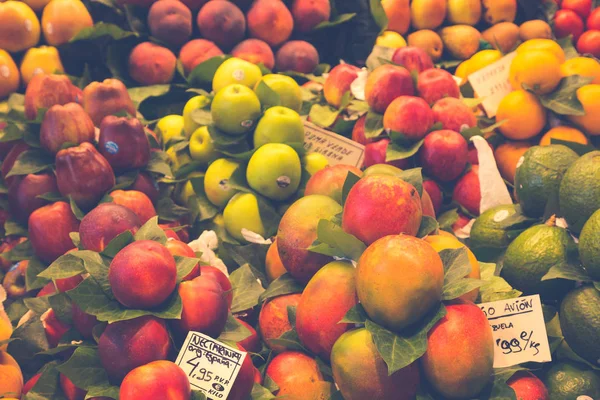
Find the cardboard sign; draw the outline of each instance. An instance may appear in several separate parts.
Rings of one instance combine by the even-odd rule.
[[[358,167],[362,167],[364,156],[364,146],[360,144],[333,132],[321,128],[309,122],[304,121],[305,135],[304,147],[307,152],[315,152],[324,155],[329,161],[330,165],[344,164]]]
[[[527,362],[551,362],[551,354],[539,294],[511,299],[479,304],[478,305],[486,316],[493,333],[495,350],[494,351],[494,368],[504,368]]]
[[[496,62],[468,76],[468,80],[473,88],[477,96],[483,99],[482,105],[487,114],[490,118],[495,116],[500,103],[505,96],[513,91],[509,78],[509,72],[511,64],[516,55],[516,51],[505,56]]]
[[[182,368],[188,376],[192,389],[201,391],[210,399],[227,399],[247,353],[228,346],[206,335],[196,332],[189,332],[175,363]]]

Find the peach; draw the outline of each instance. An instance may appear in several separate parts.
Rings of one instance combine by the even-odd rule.
[[[279,389],[274,394],[291,400],[310,399],[328,399],[330,394],[326,392],[330,389],[329,383],[325,382],[316,360],[303,353],[296,351],[287,351],[274,357],[269,364],[266,370],[265,374],[274,381]]]
[[[110,242],[113,239],[122,233],[128,231],[134,235],[141,226],[141,222],[135,213],[124,206],[112,203],[101,203],[82,218],[79,229],[81,244],[84,249],[98,252],[102,252]]]
[[[390,104],[399,97],[404,96],[413,96],[415,91],[412,77],[409,71],[405,68],[389,64],[385,64],[378,67],[369,74],[365,86],[365,97],[368,104],[372,110],[378,113],[384,113]]]
[[[96,317],[90,314],[85,313],[81,309],[77,304],[73,303],[71,312],[73,325],[77,331],[81,334],[83,338],[90,340],[93,339],[93,330],[95,326],[99,323]]]
[[[210,265],[200,265],[200,275],[211,278],[217,282],[221,287],[223,291],[229,308],[231,307],[233,296],[233,292],[232,285],[229,279],[222,271],[215,267]]]
[[[242,59],[255,64],[262,64],[271,71],[275,65],[275,60],[273,52],[270,46],[264,41],[257,39],[246,39],[235,46],[231,52],[232,56]]]
[[[67,400],[84,400],[87,393],[87,391],[77,387],[66,375],[60,373],[59,381],[62,390]]]
[[[432,104],[445,97],[449,97],[460,98],[460,91],[458,86],[449,72],[441,69],[432,68],[424,71],[419,74],[417,82],[417,89],[420,95],[428,104]]]
[[[297,40],[293,40],[283,44],[276,54],[275,59],[275,63],[277,70],[282,72],[291,71],[308,74],[313,72],[319,63],[319,55],[315,47],[311,44],[305,41]]]
[[[326,79],[324,85],[324,95],[327,102],[338,109],[341,105],[342,99],[346,92],[350,91],[351,84],[358,76],[359,68],[348,64],[340,64],[333,68]]]
[[[52,46],[57,46],[67,43],[80,32],[84,28],[92,27],[94,24],[92,17],[83,2],[76,0],[51,0],[44,8],[42,13],[41,24],[42,29],[46,42]]]
[[[477,126],[477,119],[472,109],[459,99],[451,97],[447,97],[439,100],[432,107],[434,118],[436,123],[442,123],[442,129],[453,130],[451,131],[460,132],[466,128],[471,128]]]
[[[443,193],[439,185],[435,181],[427,179],[423,181],[423,188],[428,194],[430,198],[436,214],[441,210],[443,202]]]
[[[529,371],[517,371],[507,382],[508,386],[512,388],[519,400],[550,400],[549,394],[547,388],[541,380]]]
[[[253,364],[250,354],[247,354],[241,366],[238,374],[227,398],[227,400],[247,400],[251,394],[254,384],[255,371],[256,369]],[[248,350],[239,344],[238,343],[237,348],[242,351]]]
[[[8,353],[4,351],[0,351],[0,393],[10,393],[18,398],[21,395],[23,386],[23,375],[20,367],[16,360]]]
[[[464,302],[459,303],[446,306],[446,315],[429,331],[427,349],[425,354],[420,360],[422,370],[430,384],[442,395],[447,398],[475,398],[489,382],[493,373],[494,347],[494,341],[491,328],[484,314],[476,304]],[[458,348],[463,349],[459,352],[451,351]]]
[[[48,109],[44,116],[40,129],[40,143],[43,149],[55,155],[66,143],[77,145],[86,142],[93,143],[95,138],[95,131],[94,124],[88,115],[80,105],[76,103],[68,103],[65,105],[54,105]]]
[[[12,53],[19,52],[30,48],[36,45],[40,38],[40,25],[37,17],[33,10],[26,4],[22,2],[13,1],[9,1],[4,3],[0,3],[0,41],[0,48]]]
[[[153,399],[187,400],[191,400],[191,389],[189,379],[186,373],[177,365],[170,361],[159,360],[138,367],[129,372],[125,377],[119,391],[119,399],[124,400]]]
[[[423,145],[419,151],[419,159],[425,173],[443,182],[451,181],[457,178],[462,173],[466,166],[468,151],[468,146],[466,140],[459,133],[448,130],[440,130],[429,133],[425,138]]]
[[[423,139],[427,134],[434,124],[434,115],[428,104],[422,99],[418,97],[408,96],[402,96],[395,99],[389,106],[385,112],[383,123],[385,129],[403,134],[406,139],[412,141],[417,141]]]
[[[133,211],[138,217],[142,225],[146,223],[150,219],[156,216],[157,214],[150,198],[143,193],[135,190],[117,190],[110,192],[109,196],[112,197],[112,202],[126,207]]]
[[[245,321],[238,318],[235,318],[237,322],[243,326],[250,331],[250,336],[243,340],[236,343],[243,348],[250,352],[259,353],[262,347],[260,339],[256,330],[249,324]]]
[[[400,65],[412,72],[420,73],[426,70],[434,68],[434,65],[432,60],[428,53],[419,47],[409,46],[398,48],[394,53],[391,62]]]
[[[151,200],[153,204],[157,202],[160,194],[159,191],[158,184],[150,174],[143,172],[139,172],[133,184],[130,189],[144,193]]]
[[[185,281],[180,284],[178,290],[182,300],[183,308],[181,319],[171,320],[171,325],[179,340],[183,341],[190,330],[200,332],[215,338],[219,336],[223,329],[227,320],[228,312],[228,307],[225,295],[219,283],[209,277],[202,275],[189,281]]]
[[[148,25],[151,35],[170,46],[178,47],[184,44],[190,39],[192,32],[192,14],[190,10],[184,3],[177,0],[161,0],[155,2],[150,8],[148,15]]]
[[[222,50],[214,43],[205,39],[194,39],[185,44],[181,49],[179,53],[179,57],[184,68],[185,73],[188,74],[198,65],[211,58],[223,55]]]
[[[269,299],[263,305],[260,312],[258,321],[259,325],[259,329],[263,340],[269,348],[278,353],[283,352],[285,347],[275,344],[271,344],[270,340],[279,338],[284,333],[292,329],[288,316],[288,306],[294,307],[298,306],[301,296],[300,294],[289,294]]]
[[[294,21],[292,15],[282,0],[255,0],[247,14],[248,24],[248,30],[251,37],[262,40],[271,46],[276,47],[284,43],[290,38],[294,25]]]
[[[202,37],[211,41],[221,48],[228,50],[243,39],[246,29],[246,20],[242,11],[234,4],[228,1],[220,0],[214,0],[207,3],[201,8],[197,16],[197,23]]]
[[[2,286],[6,292],[9,298],[14,299],[23,297],[27,295],[27,291],[25,283],[26,275],[28,267],[29,262],[26,260],[22,260],[12,265],[4,277],[2,281]]]
[[[58,188],[61,194],[66,197],[70,196],[76,203],[79,207],[87,210],[95,206],[108,190],[116,184],[115,175],[109,163],[96,149],[92,144],[86,142],[74,147],[70,147],[59,151],[56,155],[56,175]]]
[[[40,47],[31,48],[26,52],[21,61],[20,68],[21,77],[25,85],[28,85],[35,75],[42,74],[60,74],[64,73],[64,68],[57,48],[52,46],[38,46]]]
[[[143,316],[134,319],[116,322],[108,325],[100,337],[98,343],[98,353],[101,362],[112,382],[119,383],[129,372],[138,367],[154,361],[168,359],[171,348],[170,339],[166,324],[163,320],[152,316]]]
[[[456,184],[453,193],[453,201],[465,208],[470,213],[477,217],[480,213],[481,192],[478,172],[478,165],[472,165],[471,170],[461,177]]]
[[[150,157],[150,143],[142,125],[138,119],[125,117],[107,116],[103,120],[100,126],[100,132],[98,141],[98,145],[100,152],[107,160],[114,170],[121,171],[131,169],[144,167],[148,164]]]
[[[275,280],[287,272],[281,260],[277,246],[277,240],[275,239],[271,245],[270,245],[266,255],[265,265],[266,275],[270,283]]]
[[[168,238],[165,246],[173,256],[180,256],[194,258],[197,256],[191,247],[178,239]],[[199,265],[196,265],[189,274],[185,276],[182,280],[184,281],[188,281],[200,276],[200,269]]]
[[[25,115],[27,119],[34,120],[38,114],[38,110],[43,109],[48,109],[54,105],[63,105],[77,101],[77,94],[81,91],[74,86],[66,75],[58,75],[38,74],[33,77],[27,86],[25,94]]]
[[[391,142],[389,138],[386,138],[365,144],[365,151],[363,165],[366,168],[379,164],[386,164],[394,166],[403,170],[411,165],[410,158],[391,161],[386,161],[387,148]]]
[[[48,263],[52,262],[57,258],[73,248],[73,244],[69,234],[72,232],[77,232],[79,228],[79,221],[72,212],[69,204],[65,202],[58,202],[41,207],[32,212],[29,217],[28,224],[29,239],[36,255],[42,260]]]
[[[436,218],[436,214],[431,197],[425,189],[423,189],[423,192],[421,197],[421,201],[423,213],[423,216],[427,216],[431,217],[435,219]]]
[[[108,277],[115,298],[126,307],[133,308],[150,309],[159,305],[165,301],[175,289],[177,276],[177,271],[175,261],[173,257],[166,247],[157,242],[149,240],[134,241],[118,252],[111,262]]]
[[[336,261],[328,264],[318,271],[305,288],[301,296],[297,307],[296,322],[296,327],[300,341],[309,350],[323,359],[328,360],[333,346],[337,339],[346,331],[355,325],[339,323],[350,309],[358,303],[356,292],[355,274],[356,270],[353,265],[347,262]]]
[[[412,185],[395,176],[387,175],[372,175],[362,179],[355,184],[348,194],[344,207],[342,219],[342,227],[344,231],[353,235],[363,242],[368,245],[385,236],[403,233],[413,236],[417,234],[422,218],[422,208],[420,195]]]
[[[129,73],[132,79],[138,83],[145,86],[170,83],[174,77],[177,61],[175,56],[169,49],[150,42],[144,42],[137,45],[132,51],[129,56]]]
[[[37,209],[48,204],[50,201],[39,198],[38,196],[52,192],[56,193],[58,190],[56,179],[52,172],[37,174],[30,174],[23,176],[19,176],[8,189],[8,198],[9,208],[12,215],[21,221],[27,221],[31,213]]]
[[[318,194],[324,195],[332,198],[341,204],[342,202],[342,192],[344,183],[349,173],[362,177],[362,172],[360,169],[350,165],[339,164],[334,166],[329,166],[312,175],[306,185],[305,191],[305,195]]]
[[[110,78],[100,82],[93,82],[86,86],[83,91],[82,105],[96,126],[100,125],[105,116],[112,115],[122,112],[126,112],[130,115],[136,115],[136,110],[124,84],[119,80]]]
[[[317,238],[317,227],[320,219],[329,219],[341,212],[342,208],[339,204],[329,197],[321,195],[310,195],[302,198],[293,203],[284,214],[279,225],[277,236],[277,247],[282,263],[291,276],[301,282],[307,283],[314,274],[323,266],[332,260],[329,256],[311,252],[308,249]]]
[[[323,22],[329,21],[331,14],[331,8],[329,0],[294,0],[291,9],[295,28],[300,32],[306,33],[314,29],[318,25]]]

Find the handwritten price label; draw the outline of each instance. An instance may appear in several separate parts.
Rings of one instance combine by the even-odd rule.
[[[516,51],[505,56],[496,62],[468,76],[468,80],[477,96],[483,99],[482,105],[488,117],[494,117],[500,103],[505,96],[513,91],[509,78],[509,72],[511,64],[516,55]]]
[[[551,354],[539,295],[535,295],[481,304],[479,306],[486,316],[493,333],[495,346],[494,357],[494,368],[503,368],[527,362],[551,362]]]
[[[197,332],[189,332],[187,337],[177,358],[176,362],[186,373],[193,389],[200,390],[210,399],[227,399],[227,398],[247,353],[223,344],[208,336]]]
[[[304,122],[305,136],[304,147],[307,152],[315,152],[324,155],[328,160],[330,165],[344,164],[351,165],[361,168],[363,163],[365,150],[363,145],[330,131],[321,128],[309,122]]]

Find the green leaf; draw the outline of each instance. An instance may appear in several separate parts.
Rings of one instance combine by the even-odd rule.
[[[358,262],[358,260],[366,248],[366,245],[354,236],[348,233],[344,232],[340,226],[326,219],[321,219],[318,224],[317,229],[317,239],[308,250],[314,252],[335,257],[347,258]]]
[[[358,182],[361,178],[355,174],[349,171],[344,182],[342,189],[342,207],[345,203],[348,195],[353,186]]]
[[[403,170],[399,175],[400,178],[406,182],[414,186],[420,196],[422,196],[423,188],[423,179],[422,175],[421,168],[412,168],[414,169]]]
[[[388,147],[386,153],[386,162],[404,159],[409,158],[416,154],[422,146],[425,140],[423,139],[415,143],[407,145],[404,145],[392,142]]]
[[[56,192],[49,192],[41,195],[36,196],[36,198],[46,200],[50,202],[65,201],[65,199],[60,193]]]
[[[10,142],[22,139],[24,135],[23,129],[19,128],[19,125],[13,123],[9,123],[2,129],[0,129],[0,143]]]
[[[191,112],[191,114],[192,120],[197,124],[201,126],[205,126],[212,125],[213,123],[212,115],[210,109],[198,108]]]
[[[241,246],[239,245],[234,245],[230,243],[223,243],[222,248],[237,265],[241,267],[248,264],[255,277],[266,283],[267,279],[265,271],[265,260],[269,245],[257,244],[253,243]]]
[[[142,240],[149,240],[156,241],[162,244],[165,244],[167,239],[165,232],[158,225],[158,217],[154,217],[149,220],[138,230],[134,236],[135,241]]]
[[[134,237],[131,231],[125,231],[112,239],[102,252],[101,254],[105,256],[110,258],[114,258],[118,252],[128,245],[134,241]]]
[[[522,293],[519,291],[513,289],[504,279],[499,276],[500,272],[496,271],[497,267],[495,263],[487,263],[479,262],[481,279],[483,284],[480,288],[480,294],[481,302],[489,302],[519,297]]]
[[[483,285],[483,281],[477,279],[465,278],[471,271],[471,266],[466,247],[456,249],[446,249],[441,251],[440,254],[444,267],[445,272],[444,281],[444,288],[442,296],[442,300],[451,300],[459,297]]]
[[[261,101],[261,105],[264,109],[269,108],[275,106],[281,106],[281,100],[280,95],[265,83],[264,80],[260,80],[256,87],[255,92]]]
[[[10,261],[15,262],[23,260],[28,260],[34,258],[35,256],[33,249],[29,240],[27,240],[18,244],[9,251],[2,254],[2,258],[6,259]]]
[[[10,171],[6,176],[7,178],[12,176],[32,174],[51,168],[55,160],[42,150],[38,149],[32,149],[23,152],[19,155]]]
[[[27,236],[28,232],[26,228],[16,222],[11,220],[7,220],[4,224],[4,231],[5,231],[4,235],[7,236],[15,235],[16,236]]]
[[[118,26],[113,24],[101,22],[97,22],[94,26],[84,28],[79,31],[70,41],[70,43],[76,42],[82,40],[91,40],[96,39],[103,36],[108,36],[115,40],[120,40],[128,37],[135,36],[135,34],[131,32],[123,30]]]
[[[69,201],[71,209],[71,210],[77,219],[81,221],[83,219],[84,215],[83,211],[82,211],[76,203],[72,196],[69,196]]]
[[[80,248],[80,244],[81,240],[80,237],[79,232],[71,232],[69,235],[71,240],[72,240],[74,246],[78,248]]]
[[[590,282],[592,281],[592,279],[581,265],[577,264],[569,263],[561,263],[550,268],[550,270],[543,276],[541,280],[543,281],[555,279],[563,279],[575,281]]]
[[[586,114],[581,103],[577,97],[577,90],[593,81],[594,77],[584,77],[577,75],[573,75],[562,79],[557,89],[551,93],[539,96],[541,102],[544,107],[551,110],[560,115],[568,115],[581,116]]]
[[[371,13],[375,21],[381,30],[382,31],[386,30],[388,25],[388,18],[382,5],[380,0],[370,0],[369,4]]]
[[[90,399],[93,398],[100,398],[105,397],[115,399],[119,397],[119,386],[112,386],[109,381],[106,381],[101,384],[88,387],[88,392],[86,398]]]
[[[361,303],[357,304],[348,311],[343,318],[339,323],[347,323],[360,324],[364,324],[368,318],[368,316]]]
[[[574,46],[573,43],[573,39],[571,35],[556,40],[556,42],[560,45],[564,52],[567,60],[574,58],[579,57],[579,54],[577,50]],[[551,21],[552,19],[548,20]]]
[[[202,87],[200,86],[211,84],[215,73],[218,67],[231,56],[217,56],[209,59],[205,61],[198,65],[192,70],[187,78],[188,83],[190,87]]]
[[[50,307],[48,296],[41,297],[29,298],[24,299],[24,303],[28,309],[36,314],[40,315],[46,312]]]
[[[50,308],[52,308],[57,318],[61,321],[67,324],[72,325],[72,303],[69,298],[65,293],[57,293],[50,296],[46,296],[48,300]],[[80,336],[78,331],[76,336]]]
[[[74,385],[82,389],[86,390],[91,387],[102,386],[108,383],[108,377],[106,371],[101,364],[97,349],[89,347],[79,347],[65,363],[59,365],[57,368],[60,372],[68,377],[72,381]]]
[[[233,288],[233,299],[231,308],[231,312],[234,313],[240,312],[252,308],[258,304],[260,295],[265,291],[261,284],[257,281],[255,276],[250,268],[249,264],[245,264],[233,272],[229,277]]]
[[[105,263],[100,254],[89,250],[80,250],[69,253],[81,259],[87,272],[91,275],[101,288],[105,294],[110,300],[114,300],[114,297],[108,277],[109,267],[108,263]]]
[[[7,315],[13,325],[17,325],[20,319],[29,311],[27,307],[24,303],[24,299],[17,299],[9,304],[6,303],[4,304]]]
[[[47,267],[40,259],[34,257],[34,258],[29,259],[25,277],[27,290],[29,291],[41,288],[47,284],[50,280],[37,276]]]
[[[155,97],[164,95],[170,91],[172,85],[164,84],[157,84],[159,85],[145,86],[127,89],[131,99],[135,104],[139,104],[143,101],[149,97]]]
[[[598,150],[594,146],[590,145],[586,145],[579,143],[568,141],[552,138],[551,140],[551,144],[558,144],[563,145],[573,150],[580,156],[584,155],[590,152]]]
[[[18,327],[12,333],[11,338],[16,340],[8,344],[8,353],[11,354],[22,368],[27,367],[28,369],[33,367],[40,361],[34,362],[35,354],[48,350],[49,346],[46,336],[44,327],[39,317],[34,316]]]
[[[452,225],[458,220],[459,216],[457,209],[456,208],[445,212],[437,218],[439,225],[440,229],[450,232],[452,232]]]
[[[288,350],[291,350],[307,352],[306,348],[302,344],[295,329],[287,331],[282,334],[277,338],[268,340],[270,346],[279,346],[283,347]]]
[[[187,216],[190,212],[188,208],[178,205],[169,197],[164,197],[159,199],[156,205],[156,210],[160,220],[171,221],[175,221],[179,220],[183,217]]]
[[[340,14],[335,17],[331,20],[322,22],[313,28],[313,31],[330,28],[333,27],[343,24],[353,19],[356,15],[356,13],[346,13],[344,14]]]
[[[435,218],[428,216],[423,216],[421,222],[417,236],[418,238],[422,238],[433,233],[437,232],[437,231],[439,227],[438,223]]]
[[[180,282],[188,275],[190,274],[195,267],[202,261],[198,258],[194,258],[175,255],[174,257],[176,262],[177,272],[177,281]]]
[[[275,396],[266,388],[257,383],[254,383],[251,394],[251,400],[268,400],[275,399]]]
[[[365,326],[368,331],[372,334],[373,340],[379,353],[384,360],[388,368],[388,375],[392,375],[395,372],[404,368],[412,363],[423,355],[427,348],[427,334],[439,320],[446,315],[446,308],[441,303],[439,307],[429,313],[415,326],[405,330],[399,334],[394,333],[367,319]]]
[[[365,137],[368,139],[376,138],[380,136],[384,132],[383,123],[383,115],[374,112],[369,110],[366,117],[365,122]]]
[[[230,314],[229,314],[224,328],[221,333],[217,340],[222,341],[228,341],[237,343],[251,336],[250,330],[242,324]]]
[[[167,176],[172,176],[173,174],[169,165],[167,162],[167,157],[165,153],[153,151],[151,153],[150,160],[144,170],[155,173],[160,175]]]
[[[295,293],[302,293],[304,287],[296,281],[287,273],[285,273],[275,280],[269,284],[268,288],[261,295],[259,299],[261,303],[271,298],[284,295]]]
[[[202,392],[197,390],[192,390],[191,395],[191,400],[207,400],[207,399],[206,395]]]
[[[30,389],[26,395],[24,395],[23,400],[58,399],[62,399],[62,392],[59,385],[59,372],[57,368],[57,361],[53,361],[42,368],[39,373],[42,374],[34,386]]]
[[[314,123],[314,124],[323,128],[328,128],[334,124],[341,111],[336,109],[331,106],[327,104],[323,105],[319,104],[313,104],[310,111],[309,116],[310,122]]]

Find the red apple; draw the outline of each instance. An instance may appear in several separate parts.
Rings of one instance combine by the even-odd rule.
[[[145,194],[149,197],[153,204],[157,202],[160,194],[157,182],[156,182],[149,173],[141,172],[137,175],[136,179],[130,189],[141,192]]]
[[[115,190],[109,194],[113,203],[121,205],[130,209],[138,216],[142,225],[146,223],[150,219],[156,216],[157,214],[150,198],[143,193],[135,190]]]
[[[100,152],[108,161],[113,168],[119,171],[136,168],[141,168],[147,165],[150,158],[150,144],[143,127],[139,120],[135,118],[118,117],[110,115],[104,118],[100,127],[100,134],[98,144]]]
[[[16,218],[21,221],[27,221],[31,213],[42,206],[49,204],[49,201],[36,197],[51,192],[58,193],[56,178],[52,172],[37,174],[30,174],[18,177],[9,188],[8,193],[8,200],[11,213]]]
[[[54,155],[66,145],[77,145],[86,142],[92,143],[95,138],[95,129],[92,120],[80,105],[76,103],[68,103],[65,105],[55,105],[48,109],[44,116],[40,129],[40,143],[43,148]]]
[[[82,104],[85,110],[90,116],[95,125],[99,127],[104,117],[109,115],[113,115],[121,112],[125,112],[132,116],[136,116],[136,110],[124,84],[120,81],[116,79],[106,79],[102,82],[93,82],[84,88],[83,95]]]
[[[419,94],[428,104],[432,104],[445,97],[449,97],[460,98],[460,91],[458,86],[451,74],[445,70],[433,68],[424,71],[419,74],[418,79],[417,87]]]
[[[385,64],[378,67],[370,73],[367,79],[365,87],[365,97],[368,104],[372,110],[380,114],[384,113],[392,101],[401,96],[413,96],[415,91],[413,80],[409,71],[405,68],[389,64]]]
[[[561,9],[556,12],[554,18],[554,33],[557,38],[563,38],[572,35],[572,41],[576,43],[585,30],[585,25],[582,19],[575,11],[567,9]]]
[[[453,193],[453,201],[462,206],[474,216],[478,216],[480,212],[481,193],[480,184],[478,173],[478,165],[473,165],[470,171],[468,172],[459,179],[456,184]]]
[[[131,210],[123,206],[112,203],[101,203],[81,219],[81,222],[79,230],[81,243],[84,249],[100,252],[104,250],[110,241],[125,231],[129,231],[134,235],[141,226],[141,222],[135,213]]]
[[[348,64],[341,64],[334,67],[330,72],[324,83],[324,95],[327,102],[331,105],[337,108],[340,107],[344,94],[349,91],[352,83],[358,76],[359,68]]]
[[[451,181],[457,178],[462,173],[466,166],[468,151],[468,146],[466,140],[459,133],[448,130],[441,130],[432,132],[426,136],[423,145],[419,151],[419,159],[425,173],[443,182]]]
[[[44,206],[34,211],[29,217],[28,224],[29,239],[36,255],[42,260],[48,263],[52,262],[57,258],[73,248],[73,243],[69,234],[72,232],[77,232],[79,228],[79,221],[72,212],[70,205],[65,202],[57,202],[52,204]]]
[[[562,10],[571,10],[578,14],[578,16],[585,20],[589,17],[592,11],[593,7],[593,0],[562,0],[561,5]]]
[[[55,105],[63,105],[73,102],[77,102],[78,98],[82,91],[72,84],[68,76],[55,74],[36,74],[28,84],[25,94],[25,115],[28,120],[34,120],[37,116],[39,109],[48,109]]]
[[[415,71],[418,73],[434,68],[433,61],[426,51],[418,47],[410,46],[399,48],[394,52],[391,62],[400,65],[412,72]]]
[[[425,137],[434,124],[434,115],[428,104],[422,99],[418,97],[408,96],[402,96],[395,99],[390,105],[385,112],[383,122],[384,128],[388,130],[400,133],[409,141],[418,141]]]
[[[386,162],[387,149],[390,143],[390,139],[385,138],[375,142],[369,143],[365,146],[365,150],[363,166],[366,168],[378,164],[387,164],[395,166],[401,169],[405,169],[410,166],[410,159],[403,159]]]

